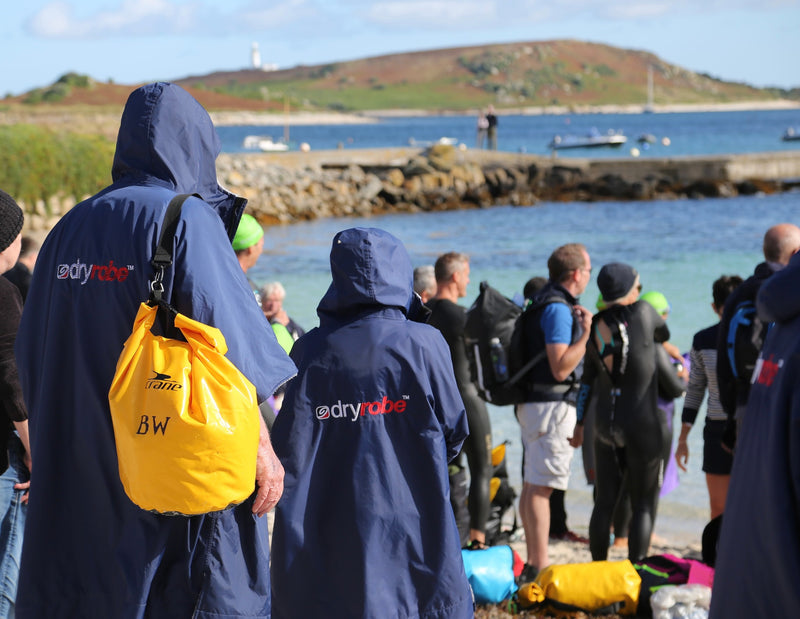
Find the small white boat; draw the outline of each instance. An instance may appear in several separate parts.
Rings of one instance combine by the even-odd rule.
[[[555,135],[549,144],[549,148],[555,150],[574,148],[615,147],[619,147],[627,142],[627,137],[620,131],[609,130],[606,134],[602,134],[594,128],[587,135]]]
[[[781,139],[784,141],[793,141],[800,140],[800,129],[792,127],[788,127],[784,133]]]
[[[283,140],[275,141],[271,136],[263,136],[251,135],[245,137],[243,141],[243,147],[247,149],[256,149],[267,152],[276,152],[287,151],[289,147]]]
[[[408,144],[413,147],[418,147],[431,146],[435,144],[447,145],[451,145],[455,146],[459,144],[459,139],[454,137],[450,137],[444,136],[435,141],[423,141],[417,140],[412,137],[408,139]]]

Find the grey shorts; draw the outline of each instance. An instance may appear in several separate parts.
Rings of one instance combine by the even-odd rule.
[[[576,411],[575,406],[564,401],[552,401],[548,402],[530,402],[519,405],[517,414],[520,425],[524,452],[523,481],[530,484],[564,490],[567,489],[571,463],[574,451],[568,440],[573,434],[576,421]]]

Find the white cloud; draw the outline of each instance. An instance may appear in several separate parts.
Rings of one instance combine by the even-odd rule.
[[[259,3],[251,8],[243,11],[237,15],[237,20],[240,21],[240,26],[249,30],[271,29],[287,25],[316,15],[315,9],[305,0],[289,0],[278,4],[272,3]],[[264,9],[264,4],[268,5]]]
[[[369,22],[391,27],[446,28],[469,26],[479,26],[487,21],[494,22],[498,16],[494,2],[478,2],[455,0],[390,1],[372,3],[368,10],[366,17]]]
[[[27,27],[32,34],[43,38],[67,39],[105,38],[162,34],[181,34],[226,35],[267,30],[310,18],[314,13],[307,0],[288,0],[276,3],[250,2],[245,7],[213,3],[199,0],[180,3],[173,0],[124,0],[112,8],[80,16],[75,11],[75,2],[56,0],[46,5],[29,20]]]
[[[78,17],[72,5],[66,1],[57,0],[46,5],[32,17],[28,24],[28,28],[33,34],[46,38],[78,39],[85,38],[107,38],[125,34],[139,35],[169,32],[174,33],[191,31],[197,24],[198,6],[190,4],[177,5],[167,0],[124,0],[116,9],[99,11],[87,17]]]
[[[47,39],[97,39],[160,34],[218,36],[265,33],[280,39],[290,29],[294,37],[350,38],[371,28],[398,36],[406,29],[411,39],[415,32],[437,30],[448,34],[531,27],[590,19],[623,22],[644,21],[668,16],[693,15],[735,10],[764,11],[796,5],[798,0],[459,0],[284,0],[266,2],[259,0],[242,0],[217,3],[213,0],[116,0],[110,8],[89,12],[75,0],[53,0],[40,9],[25,25],[32,34]]]

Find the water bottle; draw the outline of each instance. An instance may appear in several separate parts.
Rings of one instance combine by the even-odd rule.
[[[509,378],[508,366],[507,362],[506,353],[498,337],[490,339],[490,355],[496,380],[501,383],[506,382]]]

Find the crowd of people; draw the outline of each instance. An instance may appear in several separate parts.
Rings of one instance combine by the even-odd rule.
[[[470,258],[455,250],[415,269],[401,240],[378,228],[347,228],[333,237],[330,254],[331,284],[317,306],[320,325],[306,332],[286,313],[284,287],[276,280],[259,287],[246,276],[261,256],[265,232],[241,199],[218,185],[214,162],[220,146],[209,115],[186,91],[172,84],[155,83],[134,90],[123,111],[110,186],[70,210],[41,245],[22,236],[24,214],[11,195],[0,195],[0,401],[6,415],[0,499],[0,617],[389,617],[473,617],[474,603],[460,553],[488,548],[492,438],[490,415],[474,384],[464,339]],[[764,238],[764,258],[752,277],[722,276],[712,286],[712,308],[721,321],[697,333],[686,356],[669,343],[669,302],[659,293],[643,294],[638,270],[622,261],[601,265],[596,280],[601,294],[595,314],[578,300],[592,279],[593,267],[587,245],[572,242],[554,249],[547,262],[547,277],[533,278],[525,285],[517,359],[525,365],[521,400],[514,406],[523,446],[522,485],[519,502],[527,555],[518,584],[530,582],[549,564],[548,540],[568,533],[563,503],[575,449],[584,448],[584,465],[596,492],[587,541],[593,560],[606,559],[612,539],[626,545],[632,562],[647,557],[667,469],[673,462],[685,472],[690,456],[687,440],[707,391],[703,460],[712,525],[709,560],[718,566],[711,616],[777,616],[800,601],[792,576],[800,572],[796,390],[800,227],[785,223],[769,227]],[[192,516],[163,515],[142,510],[129,500],[120,481],[107,393],[120,351],[151,282],[151,260],[167,204],[178,193],[191,194],[175,223],[175,267],[162,283],[165,296],[177,311],[219,329],[227,344],[228,358],[253,384],[261,406],[254,492],[246,501],[222,511]],[[744,366],[728,335],[744,302],[757,307],[766,335]],[[672,453],[673,400],[686,392],[676,452]],[[264,516],[276,507],[273,532]]]

